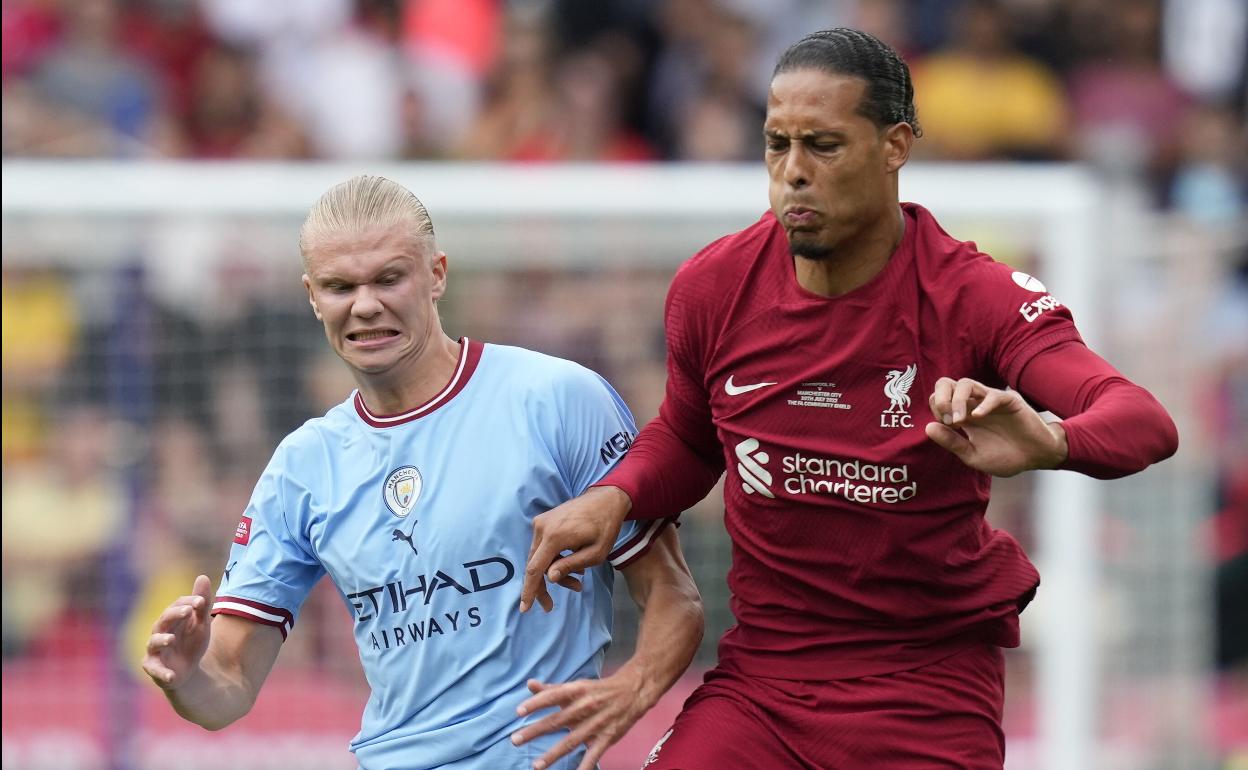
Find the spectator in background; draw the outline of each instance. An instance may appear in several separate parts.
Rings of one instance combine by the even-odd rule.
[[[672,0],[659,8],[658,27],[662,40],[648,88],[649,131],[667,157],[692,160],[742,160],[756,158],[756,138],[761,131],[764,108],[752,85],[758,53],[758,31],[747,16],[721,0]],[[701,135],[703,131],[726,131],[723,135],[711,137]]]
[[[418,141],[409,140],[409,151],[426,147],[434,157],[453,153],[462,141],[465,128],[477,120],[484,106],[490,71],[502,74],[497,68],[500,59],[506,59],[512,33],[523,34],[524,26],[515,24],[518,16],[534,16],[537,11],[518,3],[503,4],[492,0],[410,0],[403,4],[401,43],[412,88],[405,100],[405,119],[410,137],[419,137]],[[424,105],[436,105],[436,109],[419,109]]]
[[[555,108],[551,91],[554,56],[550,34],[540,16],[527,10],[513,10],[504,20],[504,32],[498,58],[486,81],[482,109],[457,146],[455,152],[458,157],[477,160],[513,156],[523,140],[540,131],[550,120]]]
[[[59,635],[71,639],[75,630],[103,621],[99,579],[100,559],[115,539],[127,534],[123,526],[126,496],[109,455],[119,440],[106,414],[97,408],[63,406],[52,419],[50,440],[43,454],[25,463],[5,465],[3,483],[3,567],[4,649],[10,653],[40,639],[52,644]]]
[[[33,154],[87,156],[140,156],[167,142],[168,122],[160,90],[160,78],[149,65],[126,51],[120,36],[120,9],[116,0],[85,0],[63,5],[63,33],[34,70],[27,89],[6,89],[6,110],[15,107],[28,111],[29,122],[19,128],[6,149]]]
[[[528,136],[521,136],[507,160],[528,161],[624,162],[654,160],[658,157],[645,139],[627,125],[621,112],[630,85],[615,60],[598,47],[588,47],[564,57],[557,67],[554,80],[555,100],[547,121]]]
[[[3,364],[2,445],[4,468],[10,467],[10,463],[42,457],[46,449],[46,430],[52,398],[77,345],[81,334],[75,299],[66,278],[53,271],[5,266],[0,291],[0,313],[2,317],[2,334],[0,338],[0,360]]]
[[[1156,0],[1114,0],[1105,11],[1104,49],[1075,64],[1070,74],[1070,91],[1076,147],[1080,156],[1107,169],[1118,170],[1156,183],[1164,179],[1174,167],[1183,117],[1191,102],[1162,67],[1160,60],[1160,11]]]
[[[964,160],[1055,159],[1065,156],[1064,133],[1067,126],[1067,106],[1062,85],[1056,74],[1042,63],[1021,53],[1012,43],[1006,12],[999,0],[968,0],[960,11],[951,43],[915,64],[914,79],[918,113],[923,122],[927,147],[915,146],[925,156]]]
[[[1212,104],[1197,105],[1186,115],[1180,130],[1180,145],[1178,165],[1169,189],[1168,202],[1176,210],[1196,221],[1216,226],[1232,226],[1243,221],[1248,204],[1248,129],[1231,107]]]
[[[186,145],[182,155],[202,159],[220,159],[243,158],[290,159],[305,157],[310,149],[300,127],[282,107],[264,93],[256,77],[254,56],[243,49],[214,42],[196,63],[191,78],[191,98],[183,126]]]

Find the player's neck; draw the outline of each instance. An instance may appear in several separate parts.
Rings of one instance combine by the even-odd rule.
[[[900,207],[896,205],[888,215],[881,216],[874,225],[863,230],[852,239],[839,245],[834,252],[820,259],[794,257],[794,268],[797,281],[802,288],[815,294],[827,297],[838,297],[853,291],[866,284],[882,271],[901,242],[905,231],[905,219]]]
[[[360,393],[368,410],[376,415],[394,415],[406,413],[427,403],[444,390],[455,374],[461,353],[461,344],[439,331],[417,354],[382,373],[357,373],[356,378]]]

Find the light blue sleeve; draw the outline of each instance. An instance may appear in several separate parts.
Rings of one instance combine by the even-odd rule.
[[[302,525],[306,517],[307,494],[289,472],[289,446],[282,442],[258,482],[237,528],[213,608],[213,614],[230,614],[278,628],[285,638],[293,624],[303,601],[325,570],[313,554]]]
[[[568,376],[561,378],[556,387],[558,402],[557,413],[561,428],[554,440],[560,466],[573,496],[578,495],[603,478],[628,451],[636,435],[636,425],[630,411],[620,396],[606,380],[596,373],[577,365]],[[610,564],[618,568],[625,566],[646,552],[654,539],[672,520],[625,521],[609,557]]]

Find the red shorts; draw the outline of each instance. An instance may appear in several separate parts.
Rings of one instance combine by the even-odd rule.
[[[839,770],[933,770],[941,767],[962,770],[1001,770],[1004,762],[1004,739],[1001,722],[1004,694],[1004,663],[1000,647],[983,645],[915,670],[849,680],[798,681],[746,676],[723,668],[712,669],[642,766],[647,770],[721,770],[728,768]]]

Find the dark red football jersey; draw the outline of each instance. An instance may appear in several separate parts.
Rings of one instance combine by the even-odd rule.
[[[734,548],[728,579],[737,623],[721,640],[720,663],[757,675],[802,679],[838,679],[886,673],[920,666],[975,641],[1018,645],[1017,613],[1038,585],[1038,574],[1011,535],[988,526],[984,517],[991,481],[925,437],[929,396],[939,376],[971,377],[995,388],[1013,384],[1028,361],[1046,349],[1080,339],[1070,313],[1037,279],[1015,270],[948,236],[925,208],[904,203],[904,239],[879,275],[855,291],[831,299],[800,288],[783,229],[770,212],[748,229],[715,242],[680,268],[669,293],[666,322],[669,357],[668,388],[659,420],[705,459],[722,454],[725,471],[725,520]]]

